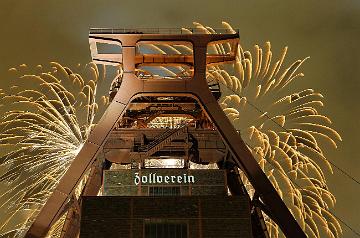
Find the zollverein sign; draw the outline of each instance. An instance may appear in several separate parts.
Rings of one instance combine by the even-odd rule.
[[[155,173],[151,173],[147,175],[140,175],[139,173],[135,173],[134,180],[135,185],[142,184],[159,184],[163,183],[170,184],[184,184],[195,183],[195,177],[192,175],[185,174],[181,175],[158,175]]]

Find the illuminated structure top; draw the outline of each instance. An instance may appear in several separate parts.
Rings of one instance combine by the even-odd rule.
[[[185,35],[192,34],[204,34],[204,33],[203,29],[197,28],[90,28],[89,34],[94,34],[159,34],[163,35],[172,34],[178,35],[185,34]],[[214,34],[235,34],[233,33],[239,34],[239,30],[237,29],[233,31],[226,29],[220,28],[222,29],[212,29]]]
[[[189,66],[193,68],[195,60],[194,58],[195,52],[201,50],[198,48],[206,49],[209,45],[213,45],[226,42],[228,46],[225,52],[220,54],[212,52],[206,52],[206,66],[234,62],[239,38],[239,32],[222,29],[216,30],[211,34],[204,33],[204,29],[194,28],[187,29],[183,28],[148,28],[131,29],[91,28],[89,35],[89,40],[92,58],[95,63],[115,66],[124,64],[124,69],[126,72],[126,64],[132,62],[128,56],[124,62],[123,47],[136,47],[134,60],[136,65],[129,70],[133,71],[138,66],[142,66],[146,65],[150,66],[166,64],[168,66]],[[186,48],[189,50],[160,54],[155,54],[148,51],[142,51],[142,46],[148,46],[149,44],[164,45],[182,45],[183,49]],[[101,52],[100,45],[116,45],[120,48]],[[198,64],[198,68],[202,64]]]

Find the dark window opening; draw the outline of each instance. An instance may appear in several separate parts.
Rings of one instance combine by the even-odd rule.
[[[186,221],[164,220],[147,220],[149,221],[145,221],[145,234],[144,238],[187,238],[188,236],[188,225]]]
[[[179,196],[181,195],[181,191],[179,186],[175,187],[166,186],[162,187],[149,187],[149,196]]]

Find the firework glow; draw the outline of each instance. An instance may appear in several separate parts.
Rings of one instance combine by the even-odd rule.
[[[53,62],[51,72],[43,72],[43,66],[36,66],[37,74],[27,74],[27,71],[32,71],[25,65],[21,65],[18,70],[14,68],[10,69],[14,77],[13,86],[7,90],[1,90],[1,132],[0,136],[1,144],[1,187],[5,188],[1,193],[1,219],[0,234],[22,237],[34,218],[74,158],[81,148],[94,124],[94,119],[99,107],[95,100],[98,84],[103,78],[95,64],[89,64],[84,68],[85,78],[69,69]],[[106,104],[107,98],[101,97],[99,105]]]
[[[278,58],[273,57],[269,41],[263,48],[256,44],[251,52],[238,46],[236,60],[232,65],[209,66],[207,70],[207,81],[219,83],[222,95],[218,102],[245,142],[255,158],[302,228],[309,237],[340,237],[342,232],[340,224],[329,210],[334,207],[336,199],[327,186],[324,170],[333,171],[321,146],[322,141],[335,147],[342,137],[331,127],[331,120],[319,112],[323,104],[323,96],[311,89],[305,89],[293,92],[291,88],[292,82],[304,76],[297,71],[306,59],[298,60],[284,68],[287,47],[285,47]],[[94,64],[89,64],[82,68],[82,75],[56,63],[51,63],[52,70],[46,73],[42,66],[35,67],[36,74],[28,74],[28,67],[23,65],[16,69],[10,69],[14,77],[13,87],[0,90],[0,109],[1,113],[0,130],[1,149],[0,154],[0,177],[1,181],[0,200],[0,234],[15,237],[22,237],[86,140],[91,130],[95,126],[97,117],[101,117],[109,102],[108,94],[99,94],[101,83],[105,78],[105,67],[100,69]],[[186,45],[164,46],[151,45],[151,50],[160,54],[170,54],[191,53],[192,49]],[[180,74],[187,76],[192,75],[188,68],[176,66],[162,68],[167,74],[175,77]],[[279,228],[269,217],[265,216],[266,223],[270,237],[284,237]],[[226,54],[232,46],[224,43],[209,46],[212,53]],[[53,226],[48,237],[58,237],[64,217]],[[240,170],[241,178],[250,196],[254,196],[254,190],[245,175]],[[211,28],[194,22],[195,27],[200,31],[207,34],[216,32]],[[155,127],[160,124],[169,124],[169,118],[156,117],[152,123]],[[223,22],[223,27],[230,31],[234,31],[228,23]],[[143,72],[154,76],[153,72]],[[172,166],[174,161],[169,160]]]

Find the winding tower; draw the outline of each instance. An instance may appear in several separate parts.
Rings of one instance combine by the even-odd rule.
[[[28,231],[26,237],[31,238],[45,237],[53,224],[62,216],[66,218],[61,237],[202,237],[268,237],[262,211],[276,222],[287,237],[307,237],[284,203],[217,102],[221,94],[220,85],[206,76],[208,68],[220,64],[230,64],[235,60],[239,38],[238,31],[219,30],[212,34],[205,34],[195,29],[90,29],[89,39],[92,58],[96,64],[122,66],[123,74],[112,82],[109,106]],[[239,170],[243,171],[256,191],[250,199],[239,176]],[[218,170],[190,169],[191,164],[200,165],[216,164]],[[226,53],[218,54],[208,49],[217,44],[226,44]],[[156,164],[160,161],[177,161],[176,168],[162,168]],[[101,44],[115,46],[114,52],[100,52]],[[172,53],[153,53],[150,48],[165,49],[172,46]],[[114,169],[118,165],[123,169]]]

